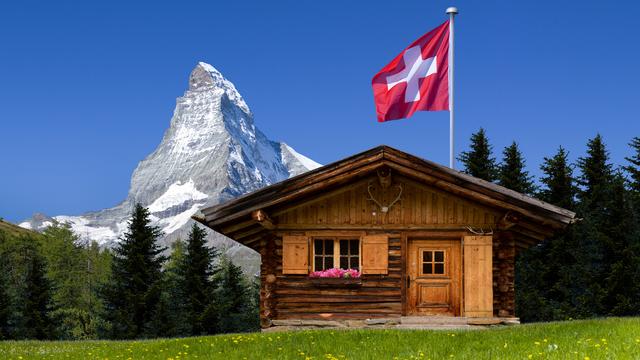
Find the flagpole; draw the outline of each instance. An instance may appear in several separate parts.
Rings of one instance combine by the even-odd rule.
[[[449,57],[448,62],[449,68],[448,72],[449,88],[449,101],[450,123],[450,163],[449,161],[450,168],[455,169],[454,148],[454,18],[458,11],[457,7],[450,7],[446,9],[446,13],[450,15],[449,32]]]

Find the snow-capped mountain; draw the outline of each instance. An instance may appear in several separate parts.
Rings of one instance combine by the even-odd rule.
[[[126,228],[129,214],[137,202],[149,208],[152,218],[165,234],[164,243],[168,244],[177,237],[185,238],[191,223],[190,217],[200,209],[257,189],[320,166],[312,160],[300,154],[286,144],[269,140],[255,125],[251,111],[233,84],[211,65],[200,62],[190,74],[189,89],[178,99],[170,125],[157,149],[139,163],[132,176],[128,197],[115,207],[77,216],[59,216],[49,217],[39,214],[19,224],[24,228],[43,230],[55,220],[70,223],[74,231],[84,240],[96,241],[105,246],[112,245]],[[247,249],[230,248],[231,256],[238,260],[240,256],[249,254]],[[224,243],[231,246],[231,241],[210,235],[214,243]]]

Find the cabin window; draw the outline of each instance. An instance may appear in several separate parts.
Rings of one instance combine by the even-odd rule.
[[[334,239],[314,239],[314,271],[320,271],[332,268],[334,267]]]
[[[339,244],[340,246],[340,268],[345,269],[355,269],[359,270],[359,239],[341,239]]]
[[[428,275],[441,275],[445,274],[445,250],[423,250],[422,255],[422,273]]]
[[[314,262],[313,267],[314,271],[320,271],[333,268],[352,269],[360,270],[360,239],[348,238],[316,238],[314,241],[314,252],[313,256]]]

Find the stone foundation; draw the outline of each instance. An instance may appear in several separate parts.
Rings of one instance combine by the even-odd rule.
[[[410,316],[411,317],[391,318],[381,318],[361,320],[306,320],[302,319],[276,320],[271,321],[271,327],[265,328],[261,331],[267,332],[278,331],[331,329],[345,330],[352,329],[420,329],[425,330],[484,329],[489,327],[498,326],[514,325],[520,323],[518,318],[509,317],[493,318],[477,318],[455,317],[433,316],[418,317]]]

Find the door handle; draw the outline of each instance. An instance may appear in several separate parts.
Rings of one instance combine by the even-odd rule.
[[[410,275],[407,275],[406,278],[406,287],[408,288],[410,287],[410,283],[411,279]]]

